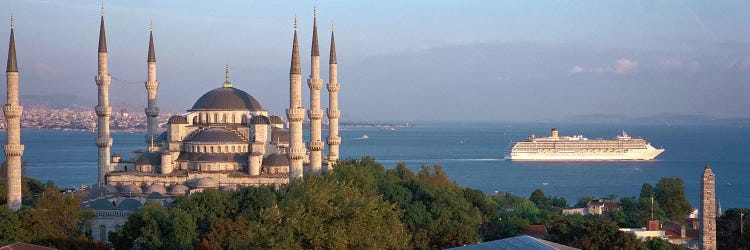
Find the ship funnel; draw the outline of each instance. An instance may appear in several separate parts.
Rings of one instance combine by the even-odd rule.
[[[551,133],[551,137],[554,138],[558,138],[558,129],[556,128],[552,128]]]

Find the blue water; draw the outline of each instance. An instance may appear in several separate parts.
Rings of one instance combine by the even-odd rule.
[[[373,128],[349,128],[341,132],[343,139],[341,157],[373,156],[388,167],[394,167],[397,162],[406,162],[409,167],[416,170],[422,165],[439,163],[452,179],[461,185],[479,189],[489,193],[498,190],[526,196],[539,187],[548,195],[565,197],[572,204],[581,196],[601,196],[616,194],[620,197],[638,195],[641,185],[646,182],[654,184],[663,176],[677,176],[685,180],[686,193],[693,206],[698,206],[700,179],[704,165],[711,165],[717,179],[717,193],[723,208],[750,207],[750,149],[750,128],[725,127],[618,125],[583,125],[557,124],[561,135],[582,134],[590,138],[612,138],[624,129],[632,136],[644,137],[656,147],[663,147],[667,150],[654,161],[642,162],[511,162],[502,160],[504,150],[510,141],[525,138],[530,132],[540,136],[549,134],[550,124],[488,123],[425,123],[413,128],[407,128],[390,131]],[[70,187],[97,182],[97,149],[94,143],[95,134],[89,132],[67,131],[44,131],[24,130],[21,137],[26,149],[23,159],[30,163],[26,175],[43,181],[52,180],[59,186]],[[114,141],[112,152],[124,153],[145,147],[142,133],[113,133]],[[356,139],[365,134],[369,136],[368,140]],[[5,136],[0,134],[0,143],[4,144]]]

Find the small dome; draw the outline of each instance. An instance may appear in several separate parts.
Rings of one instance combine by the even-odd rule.
[[[190,111],[205,110],[262,110],[260,103],[253,97],[249,94],[241,90],[231,87],[221,87],[212,90],[200,97],[195,103]]]
[[[165,199],[165,197],[161,194],[157,192],[151,192],[147,197],[148,200],[156,200]]]
[[[146,189],[146,193],[155,193],[166,194],[167,192],[166,188],[162,185],[158,184],[152,184]]]
[[[188,124],[188,121],[186,117],[185,116],[175,115],[173,116],[171,116],[168,121],[167,124]]]
[[[138,193],[142,193],[142,189],[136,185],[134,184],[125,184],[127,185],[122,185],[120,188],[120,192],[125,193],[134,193],[134,194]]]
[[[289,160],[286,154],[277,153],[273,153],[265,157],[262,163],[263,166],[289,166]]]
[[[178,185],[176,185],[171,188],[168,194],[171,195],[186,195],[189,189],[187,186],[180,184]]]
[[[273,115],[269,117],[269,119],[272,125],[273,124],[282,124],[284,123],[282,118],[278,116],[274,115]]]
[[[215,143],[228,144],[245,143],[248,141],[243,138],[236,132],[231,131],[221,128],[209,128],[198,133],[187,141],[194,142],[200,142]]]
[[[253,124],[271,124],[271,123],[268,117],[260,115],[252,117],[250,123]]]

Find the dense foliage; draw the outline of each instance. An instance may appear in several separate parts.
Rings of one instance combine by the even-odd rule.
[[[24,242],[63,249],[93,249],[97,247],[87,236],[86,227],[88,220],[94,215],[90,210],[80,210],[81,198],[76,196],[64,195],[57,189],[47,189],[34,200],[32,206],[25,206],[18,211],[12,212],[4,203],[0,208],[0,245],[9,244],[15,242]]]
[[[750,218],[747,217],[750,213],[750,209],[745,208],[741,209],[736,208],[734,209],[730,209],[724,212],[717,220],[717,249],[750,249]],[[739,225],[742,220],[742,227]],[[741,218],[741,214],[744,214],[743,218]]]
[[[612,211],[602,216],[561,215],[560,209],[568,207],[566,199],[544,195],[543,190],[536,190],[527,198],[507,193],[488,195],[478,190],[463,188],[451,181],[439,164],[431,168],[424,166],[416,173],[401,163],[392,169],[386,169],[370,157],[359,160],[347,160],[340,162],[334,171],[320,175],[310,175],[277,189],[273,187],[248,187],[229,192],[210,189],[184,197],[165,207],[158,203],[148,203],[130,217],[119,230],[110,234],[111,246],[120,249],[403,249],[437,249],[471,244],[519,235],[532,224],[544,225],[549,233],[545,239],[582,249],[679,249],[660,239],[642,242],[630,234],[619,231],[617,227],[642,227],[651,216],[652,196],[655,219],[664,220],[684,214],[684,188],[680,179],[664,178],[654,187],[644,183],[639,197],[624,197],[620,199],[622,209]],[[48,189],[44,193],[26,201],[24,208],[16,212],[0,206],[0,245],[20,241],[66,249],[92,249],[105,247],[92,243],[87,225],[93,212],[80,209],[80,198],[62,194],[57,189]],[[724,249],[747,249],[749,234],[739,235],[739,209],[728,210],[717,222],[719,248]],[[577,201],[576,207],[582,207],[594,197],[584,197]],[[40,186],[29,190],[44,189],[44,184],[31,180],[25,184]],[[605,198],[615,199],[614,193]]]

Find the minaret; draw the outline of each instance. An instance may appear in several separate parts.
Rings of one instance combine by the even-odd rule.
[[[710,167],[711,166],[706,165],[702,176],[701,189],[701,232],[700,230],[702,245],[704,250],[716,250],[716,212],[715,201],[716,203],[715,194],[715,176]]]
[[[290,143],[287,154],[290,160],[290,167],[289,176],[290,182],[297,178],[303,178],[303,158],[306,153],[305,145],[302,139],[302,122],[306,113],[302,106],[301,75],[301,70],[297,31],[297,20],[295,16],[294,23],[294,32],[292,56],[292,60],[290,70],[290,105],[287,111],[287,117],[289,122],[290,132]]]
[[[321,132],[322,128],[321,123],[323,113],[320,107],[320,92],[323,83],[319,73],[320,69],[320,56],[318,43],[317,26],[317,20],[316,9],[314,9],[314,17],[313,32],[311,54],[311,74],[307,81],[310,89],[310,109],[308,112],[308,116],[310,119],[310,138],[309,142],[310,158],[310,165],[309,172],[314,173],[320,173],[322,164],[322,151],[324,147],[324,143],[321,139]]]
[[[98,134],[96,144],[98,148],[98,184],[102,185],[106,184],[106,175],[110,170],[109,158],[112,141],[110,137],[109,128],[111,109],[108,98],[108,89],[111,81],[111,77],[108,73],[106,40],[104,22],[104,9],[102,6],[98,52],[98,73],[95,79],[98,90],[98,105],[94,108],[98,117],[98,124],[97,122]]]
[[[156,105],[156,96],[159,83],[156,77],[156,63],[153,38],[153,32],[152,25],[149,25],[150,34],[148,55],[147,62],[147,73],[148,77],[145,86],[147,90],[147,108],[144,110],[147,117],[147,132],[145,138],[149,151],[152,152],[156,150],[154,146],[154,138],[158,137],[157,124],[158,123],[157,118],[159,114],[159,109]]]
[[[10,209],[15,210],[20,209],[22,202],[22,185],[21,162],[21,157],[24,151],[24,145],[20,144],[20,120],[23,111],[23,107],[19,105],[19,94],[18,71],[16,59],[14,32],[14,22],[11,16],[11,28],[8,53],[8,57],[6,74],[7,86],[7,103],[4,107],[4,114],[6,122],[7,134],[7,142],[4,147],[4,151],[7,161],[7,203]]]
[[[331,28],[331,39],[329,63],[329,82],[327,88],[329,92],[329,107],[327,111],[329,122],[329,136],[327,141],[329,149],[327,172],[331,170],[339,158],[339,146],[341,142],[338,129],[340,113],[338,106],[338,91],[340,86],[337,80],[337,64],[334,34],[334,28],[332,23]]]

